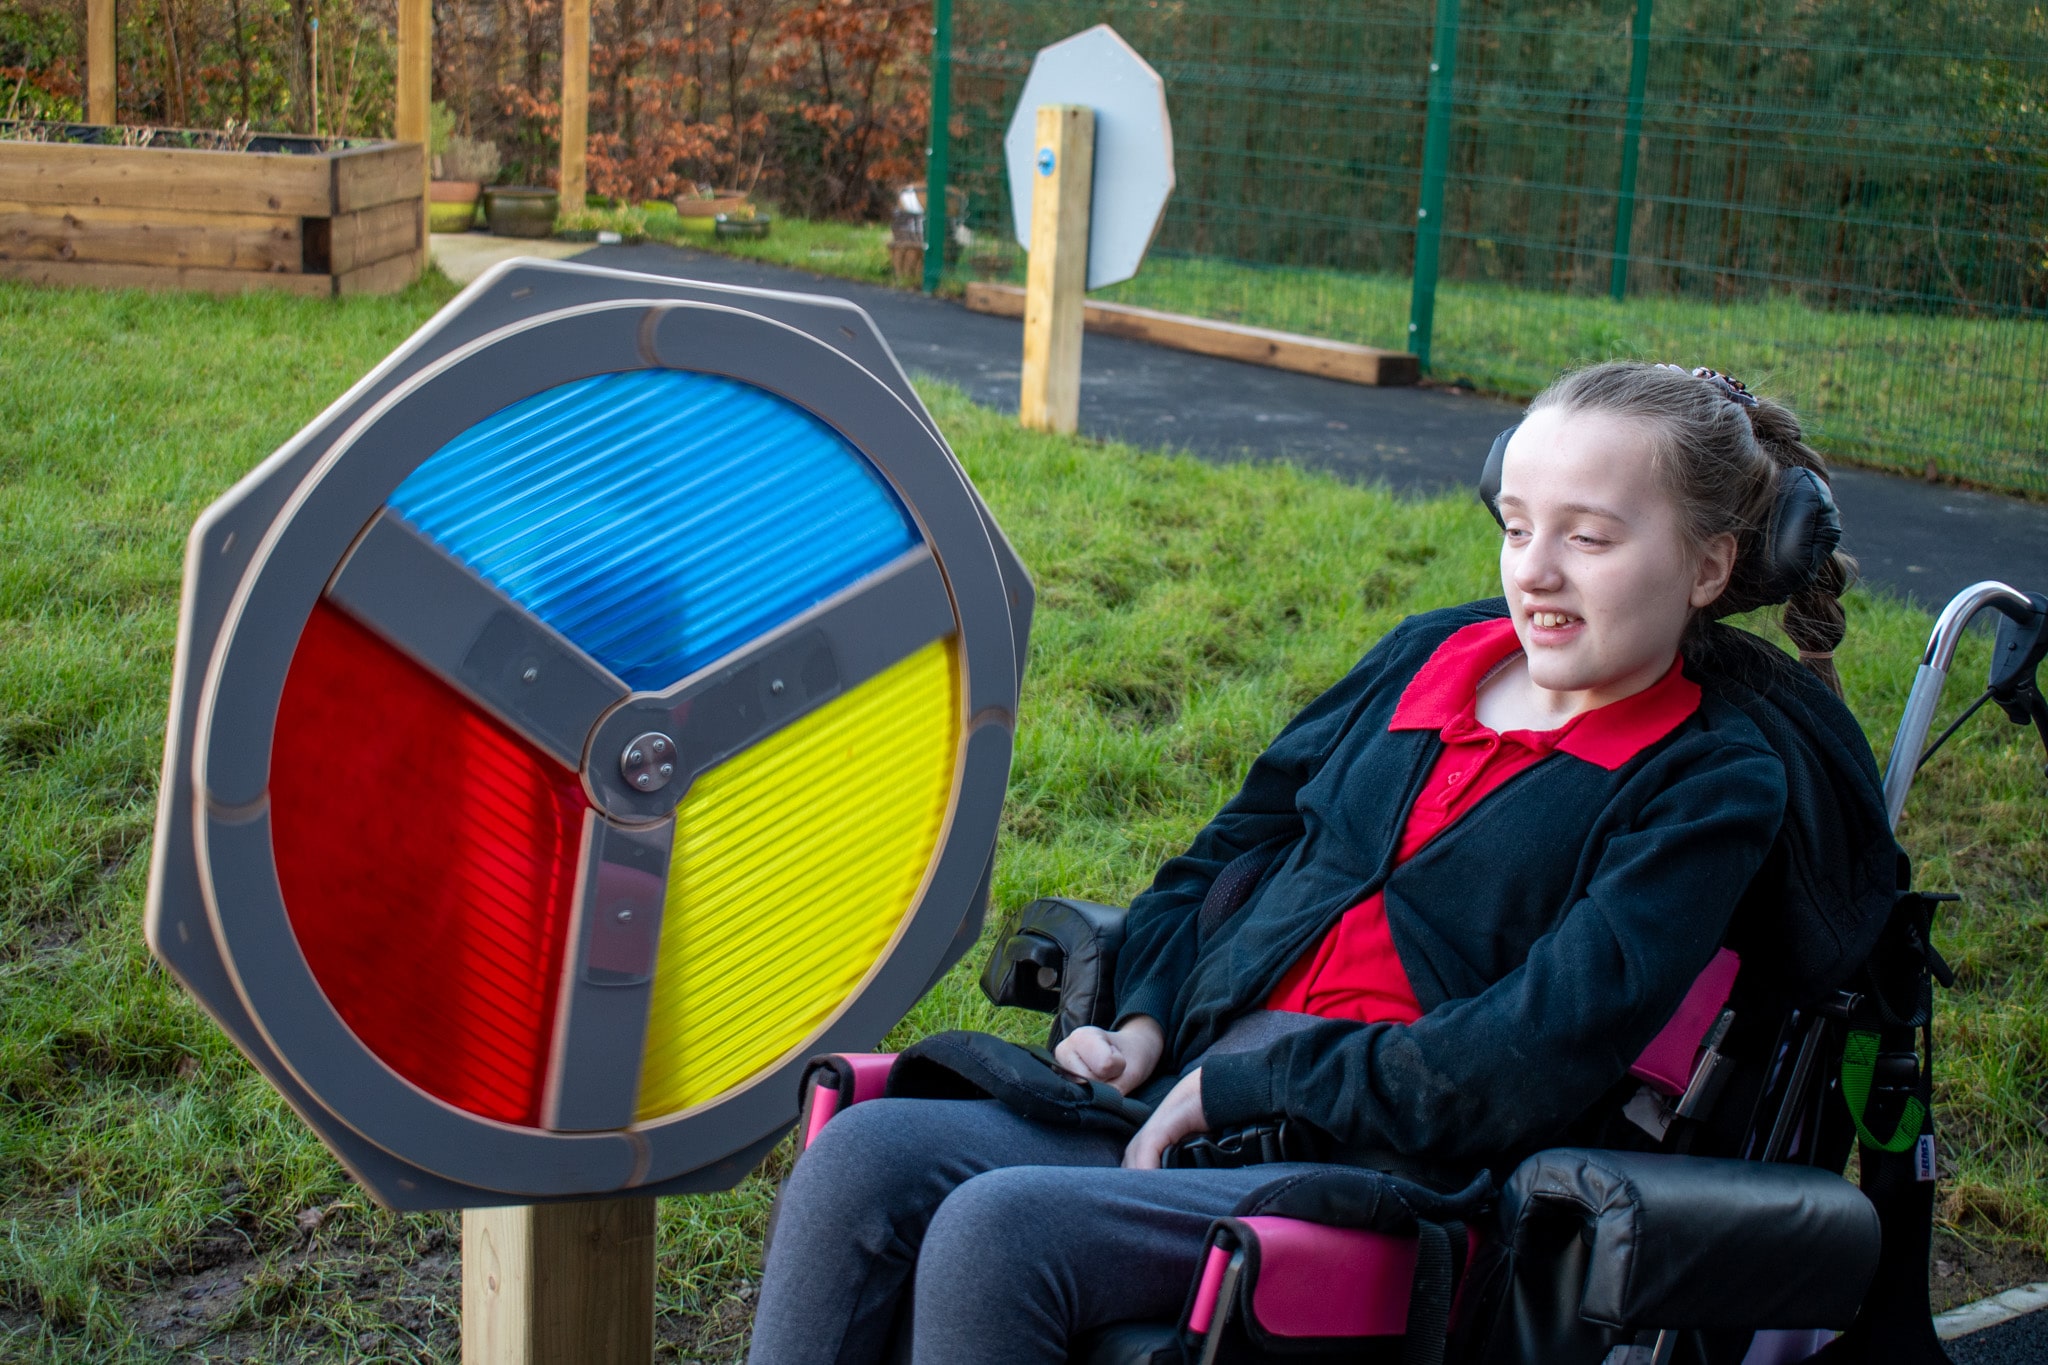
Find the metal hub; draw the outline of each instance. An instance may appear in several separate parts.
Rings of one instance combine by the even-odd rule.
[[[649,793],[661,790],[671,781],[675,773],[676,744],[674,740],[662,732],[648,731],[634,738],[625,746],[620,759],[620,770],[626,782],[633,790]]]

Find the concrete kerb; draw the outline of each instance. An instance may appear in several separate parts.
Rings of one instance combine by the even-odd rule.
[[[1950,1341],[2012,1320],[2026,1314],[2048,1308],[2048,1282],[2038,1282],[2009,1290],[1940,1314],[1935,1319],[1937,1335],[1944,1341]]]

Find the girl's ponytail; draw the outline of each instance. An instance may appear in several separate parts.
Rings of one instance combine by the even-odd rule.
[[[1844,691],[1832,657],[1846,634],[1846,619],[1840,597],[1855,579],[1855,561],[1838,549],[1824,562],[1814,582],[1785,601],[1781,619],[1782,629],[1798,650],[1800,659],[1839,697]],[[1825,461],[1803,441],[1803,431],[1791,410],[1761,397],[1748,411],[1758,447],[1778,469],[1805,468],[1827,479]]]

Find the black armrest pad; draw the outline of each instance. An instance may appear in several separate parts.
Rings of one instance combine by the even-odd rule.
[[[1844,1328],[1854,1319],[1877,1264],[1880,1240],[1877,1212],[1860,1190],[1836,1174],[1814,1168],[1726,1159],[1581,1149],[1559,1149],[1536,1153],[1515,1170],[1501,1197],[1502,1232],[1516,1247],[1530,1240],[1531,1225],[1548,1218],[1577,1218],[1590,1232],[1592,1242],[1579,1314],[1590,1321],[1628,1329]]]
[[[1049,1045],[1056,1043],[1073,1029],[1092,1024],[1107,1028],[1114,1020],[1114,969],[1124,935],[1126,909],[1069,898],[1045,898],[1030,903],[1003,925],[981,979],[982,988],[993,1003],[1055,1013]],[[1041,970],[1055,973],[1057,982],[1048,988],[1039,981]]]

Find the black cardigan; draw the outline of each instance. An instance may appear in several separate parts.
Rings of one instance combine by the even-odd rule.
[[[1695,714],[1615,771],[1558,751],[1512,779],[1399,868],[1388,869],[1407,813],[1442,743],[1436,731],[1388,731],[1401,691],[1441,642],[1461,627],[1505,612],[1498,599],[1411,618],[1386,635],[1350,673],[1298,715],[1254,763],[1240,791],[1132,905],[1115,983],[1120,1020],[1147,1014],[1162,1023],[1175,1066],[1197,1059],[1235,1017],[1259,1008],[1285,971],[1351,907],[1382,890],[1394,942],[1425,1016],[1409,1026],[1325,1020],[1256,1051],[1206,1059],[1201,1098],[1212,1130],[1284,1115],[1308,1122],[1347,1146],[1447,1161],[1487,1161],[1533,1149],[1568,1126],[1622,1079],[1721,943],[1739,899],[1776,840],[1786,805],[1786,767],[1744,712],[1709,688]],[[1240,911],[1206,942],[1198,941],[1197,913],[1211,882],[1230,859],[1279,835],[1293,840]]]

